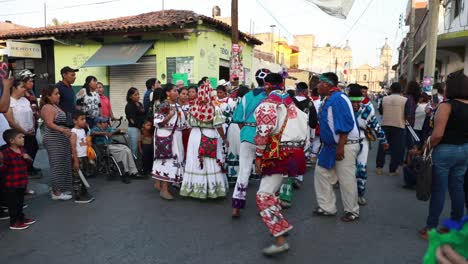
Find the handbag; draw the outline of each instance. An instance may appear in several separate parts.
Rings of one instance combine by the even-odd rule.
[[[206,157],[216,159],[217,155],[217,147],[218,139],[216,138],[211,138],[203,134],[202,130],[200,128],[201,135],[201,139],[199,147],[199,157]]]
[[[426,142],[424,149],[423,155],[422,155],[421,159],[416,159],[413,164],[414,166],[414,170],[416,177],[416,196],[418,200],[424,201],[428,201],[431,196],[432,174],[432,149],[430,145],[430,136]]]
[[[173,136],[177,127],[177,123],[179,118],[179,114],[177,112],[177,118],[175,122],[174,126],[169,136],[163,137],[157,135],[157,129],[155,130],[154,135],[154,160],[161,159],[169,159],[173,158],[172,145],[173,140]]]

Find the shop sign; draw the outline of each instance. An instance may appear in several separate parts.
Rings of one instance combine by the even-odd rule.
[[[25,58],[42,58],[41,48],[40,44],[22,42],[8,41],[7,40],[7,46],[8,54],[10,57]]]

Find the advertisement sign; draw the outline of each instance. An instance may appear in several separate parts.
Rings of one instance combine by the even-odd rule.
[[[42,58],[41,48],[40,44],[22,42],[8,41],[6,42],[7,46],[8,54],[10,57],[25,58]]]
[[[242,47],[238,44],[232,44],[232,49],[230,65],[230,82],[234,82],[236,78],[240,81],[244,81],[244,68],[242,62]]]
[[[423,92],[429,93],[430,94],[432,90],[434,79],[434,78],[429,76],[425,76],[423,79],[423,89],[422,87]]]

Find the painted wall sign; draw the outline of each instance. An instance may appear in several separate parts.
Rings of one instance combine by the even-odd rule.
[[[8,54],[10,57],[25,58],[42,58],[42,55],[41,48],[40,44],[21,42],[9,41],[5,42],[7,43]]]

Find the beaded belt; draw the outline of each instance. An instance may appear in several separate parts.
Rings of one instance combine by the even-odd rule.
[[[256,127],[257,126],[256,123],[250,122],[244,122],[243,125],[245,126],[249,126]]]
[[[346,145],[351,144],[357,144],[361,142],[361,140],[346,140],[348,141],[344,144],[348,144]]]
[[[287,141],[289,142],[281,142],[280,145],[281,148],[302,148],[304,147],[304,143],[306,142],[303,141],[293,142]]]

